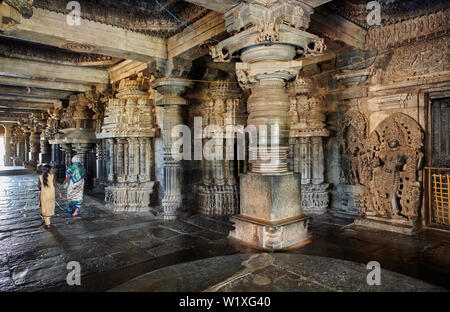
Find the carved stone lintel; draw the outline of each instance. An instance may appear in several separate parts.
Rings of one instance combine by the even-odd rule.
[[[383,50],[414,41],[433,38],[435,36],[440,36],[444,33],[449,33],[450,29],[450,9],[445,9],[445,10],[400,22],[380,27],[371,28],[368,32],[366,44],[368,50]]]

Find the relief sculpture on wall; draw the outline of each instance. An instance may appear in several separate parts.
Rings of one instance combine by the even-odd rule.
[[[368,135],[368,126],[367,121],[364,115],[357,111],[350,111],[345,114],[341,125],[339,128],[338,136],[341,142],[340,148],[341,170],[341,179],[344,184],[353,185],[364,184],[364,179],[361,175],[363,163],[365,162],[365,145]]]
[[[367,156],[371,166],[365,166],[368,180],[365,192],[365,209],[360,213],[364,217],[380,217],[408,221],[405,225],[411,225],[418,219],[421,200],[421,179],[419,173],[423,168],[424,155],[422,150],[424,135],[420,127],[415,120],[408,116],[397,112],[384,120],[371,134],[368,141],[369,147]]]
[[[362,205],[362,195],[367,178],[365,177],[363,167],[368,165],[366,154],[366,143],[368,135],[368,123],[366,118],[360,111],[349,111],[344,115],[338,131],[338,136],[341,143],[339,148],[341,173],[341,182],[337,187],[339,202],[339,206],[334,212],[344,216],[346,215],[357,216]]]

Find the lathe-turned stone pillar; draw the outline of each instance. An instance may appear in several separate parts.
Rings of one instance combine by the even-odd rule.
[[[106,157],[105,144],[106,142],[107,141],[103,140],[96,144],[96,177],[94,180],[94,188],[97,190],[103,190],[104,183],[107,181],[105,181],[106,173]]]
[[[181,96],[188,88],[192,86],[192,82],[186,79],[178,77],[169,77],[160,77],[152,83],[152,87],[162,95],[161,99],[157,101],[156,105],[164,107],[163,127],[164,155],[164,196],[162,200],[163,216],[165,220],[175,220],[182,205],[182,170],[181,161],[174,158],[172,154],[180,151],[173,150],[175,142],[181,138],[181,133],[173,137],[172,130],[175,126],[183,124],[182,111],[182,107],[187,105],[187,101]],[[185,70],[191,69],[189,63]]]
[[[24,131],[25,142],[24,145],[24,162],[25,164],[29,162],[30,158],[30,132],[26,131]]]
[[[154,182],[151,178],[153,139],[156,133],[154,104],[148,89],[149,79],[139,75],[136,79],[124,79],[120,81],[118,91],[115,98],[109,100],[106,109],[104,122],[101,133],[97,134],[97,139],[102,139],[106,145],[106,154],[108,167],[107,180],[107,185],[105,189],[105,200],[108,207],[115,211],[126,211],[130,212],[141,211],[149,211],[150,197],[153,192]],[[99,172],[96,176],[103,175]]]
[[[38,162],[39,164],[40,146],[41,148],[40,139],[40,134],[36,132],[32,132],[30,136],[30,159],[29,164],[31,168],[36,169]]]
[[[251,89],[251,95],[248,101],[248,125],[257,127],[258,139],[257,145],[250,146],[251,172],[240,176],[240,215],[233,217],[236,229],[230,233],[231,237],[256,247],[271,251],[303,244],[308,240],[308,218],[302,214],[300,191],[300,175],[289,171],[288,164],[289,138],[289,110],[290,102],[286,87],[286,82],[296,77],[303,63],[292,60],[299,54],[312,54],[321,53],[324,47],[323,40],[303,30],[308,27],[310,16],[313,12],[312,7],[304,2],[283,0],[277,2],[249,0],[236,6],[224,15],[226,25],[230,33],[238,33],[211,48],[211,54],[216,61],[226,61],[232,56],[240,53],[242,62],[236,64],[236,74],[243,87]]]
[[[329,136],[329,132],[326,128],[326,110],[323,99],[314,88],[313,82],[310,78],[298,77],[294,82],[289,84],[289,93],[291,97],[290,122],[290,137],[293,153],[294,171],[301,174],[302,192],[302,203],[303,213],[323,214],[327,211],[329,204],[329,184],[325,182],[325,170],[324,147],[323,139]]]
[[[198,197],[199,213],[206,215],[236,215],[239,211],[239,193],[236,173],[235,168],[236,157],[228,159],[226,154],[227,150],[227,144],[230,144],[229,149],[234,153],[236,141],[237,126],[244,126],[246,122],[245,110],[242,103],[239,89],[235,81],[219,81],[210,83],[208,100],[203,104],[201,109],[202,113],[203,135],[204,143],[210,140],[214,141],[213,149],[222,149],[221,159],[202,159],[202,180],[198,188]],[[216,151],[208,151],[214,155]]]

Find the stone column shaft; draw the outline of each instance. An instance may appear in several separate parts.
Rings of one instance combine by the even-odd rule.
[[[181,161],[174,159],[172,154],[179,151],[173,150],[173,143],[180,139],[181,133],[176,137],[172,137],[172,130],[174,126],[183,124],[181,110],[181,106],[186,105],[187,101],[181,96],[185,91],[193,83],[185,79],[173,77],[164,77],[156,80],[152,85],[159,93],[163,95],[163,98],[157,102],[157,105],[164,107],[163,127],[164,157],[164,196],[162,200],[163,212],[163,216],[165,220],[175,220],[182,205],[182,172]]]

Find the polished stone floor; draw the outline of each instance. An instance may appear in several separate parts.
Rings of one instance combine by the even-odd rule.
[[[145,274],[111,290],[115,292],[145,292],[158,291],[209,292],[358,292],[437,292],[446,290],[401,274],[395,273],[385,270],[380,270],[380,278],[379,283],[368,283],[368,271],[365,265],[343,260],[295,254],[278,254],[259,254],[247,255],[241,254],[210,258],[167,267]],[[223,268],[217,271],[217,267]]]
[[[46,230],[40,217],[37,202],[37,175],[0,176],[0,291],[45,291],[49,290],[66,291],[107,291],[152,271],[181,263],[221,256],[256,253],[257,251],[230,241],[226,237],[232,226],[227,218],[210,218],[193,215],[173,222],[164,222],[150,213],[140,214],[115,214],[105,209],[102,200],[95,196],[87,196],[81,217],[72,218],[64,213],[64,202],[58,200],[57,213],[53,220],[53,229]],[[379,261],[382,268],[414,277],[450,289],[450,234],[433,231],[426,231],[411,237],[347,225],[349,221],[326,217],[314,217],[311,228],[314,239],[312,243],[291,253],[320,256],[348,260],[364,264],[370,261]],[[68,272],[66,263],[77,261],[81,264],[82,286],[67,286],[66,279]]]

